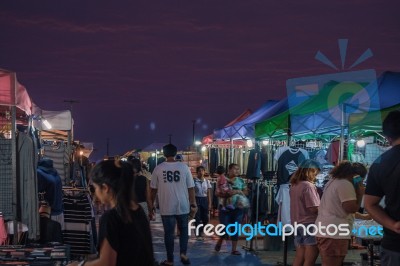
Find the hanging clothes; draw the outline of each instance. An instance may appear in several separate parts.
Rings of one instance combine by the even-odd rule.
[[[279,188],[278,192],[275,198],[275,200],[278,204],[279,205],[278,216],[278,222],[281,222],[283,226],[284,225],[287,224],[291,224],[290,213],[290,199],[289,188],[289,184],[281,184]]]
[[[40,225],[38,209],[38,189],[36,168],[38,160],[38,154],[32,138],[27,134],[20,132],[17,139],[17,167],[18,195],[20,196],[19,201],[19,208],[20,212],[18,216],[20,217],[22,223],[29,225],[28,238],[36,240],[40,238]]]
[[[0,137],[0,210],[2,211],[4,219],[14,219],[13,206],[14,189],[13,188],[13,179],[12,156],[12,139],[5,139]]]
[[[336,165],[339,159],[340,142],[339,140],[335,140],[329,145],[326,156],[327,161],[334,165]]]
[[[80,255],[93,254],[92,224],[93,212],[91,202],[89,196],[85,193],[81,193],[77,195],[69,195],[64,192],[63,202],[64,206],[64,229],[63,233],[64,243],[71,245],[71,254]]]
[[[309,159],[309,155],[307,151],[301,148],[284,146],[277,149],[274,159],[277,161],[277,185],[288,183],[291,175],[297,170],[299,164],[304,160]]]
[[[70,176],[68,176],[69,170],[68,171],[70,161],[69,158],[68,151],[64,142],[56,142],[58,143],[44,141],[43,143],[44,151],[44,156],[53,160],[53,165],[56,170],[61,178],[63,184],[65,185],[69,185],[68,182],[70,180]]]
[[[216,148],[210,148],[209,153],[209,168],[210,174],[216,173],[215,172],[218,165],[218,152]]]
[[[38,192],[45,192],[44,196],[44,200],[48,202],[51,209],[51,215],[54,216],[59,215],[63,212],[62,191],[62,183],[61,178],[58,174],[57,170],[53,166],[53,161],[48,158],[44,158],[39,161],[37,170],[38,186]]]
[[[6,243],[7,237],[7,232],[6,227],[3,216],[1,214],[0,217],[0,245],[4,245]]]
[[[261,151],[257,149],[254,149],[250,151],[250,153],[247,167],[246,176],[248,178],[253,179],[257,179],[261,177],[261,164],[262,158]]]

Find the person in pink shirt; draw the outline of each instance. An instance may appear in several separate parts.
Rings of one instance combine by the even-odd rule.
[[[311,224],[314,224],[318,214],[318,207],[320,204],[320,199],[315,185],[314,184],[316,177],[320,171],[319,163],[313,160],[307,160],[302,162],[296,172],[292,176],[290,180],[291,187],[290,188],[290,208],[291,224],[295,223],[303,225],[306,227]],[[315,235],[309,235],[307,231],[301,226],[297,228],[294,241],[296,248],[296,254],[293,264],[294,266],[305,265],[314,265],[319,253],[316,240]]]

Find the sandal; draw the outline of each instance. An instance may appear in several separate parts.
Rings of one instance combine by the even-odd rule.
[[[159,263],[161,264],[158,265],[167,266],[173,266],[173,262],[169,262],[168,260],[165,260]]]
[[[222,244],[218,244],[218,242],[215,246],[215,248],[214,248],[216,252],[219,252],[221,249]]]
[[[235,250],[231,252],[231,255],[236,255],[240,256],[242,254],[237,250]]]
[[[180,259],[181,259],[182,264],[186,265],[190,265],[191,263],[189,259],[186,255],[181,255]]]

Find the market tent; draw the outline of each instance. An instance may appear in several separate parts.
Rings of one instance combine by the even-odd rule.
[[[23,111],[27,115],[31,115],[32,102],[27,91],[25,87],[19,83],[16,79],[16,73],[7,70],[0,69],[0,105],[5,106],[15,106],[19,109]]]
[[[83,146],[83,149],[80,150],[83,151],[83,154],[81,154],[87,158],[89,158],[89,157],[93,151],[94,149],[94,144],[92,143],[86,142],[82,142],[79,144]]]
[[[202,144],[206,145],[209,144],[224,145],[228,145],[230,144],[230,140],[228,141],[221,138],[215,138],[215,133],[207,136],[203,137],[202,142]],[[251,114],[252,116],[252,111],[249,109],[247,109],[237,117],[227,124],[225,127],[228,127],[233,125],[248,118]],[[238,141],[235,141],[234,145],[245,145],[245,142],[241,140],[236,140]]]
[[[400,108],[400,73],[396,72],[388,72],[383,73],[377,80],[377,89],[375,93],[371,97],[379,100],[379,106],[374,106],[373,110],[378,109],[380,110],[353,114],[349,115],[349,132],[352,134],[360,136],[360,135],[367,134],[372,131],[377,132],[381,131],[382,122],[389,112]]]
[[[33,102],[33,114],[35,117],[34,124],[35,128],[39,129],[40,130],[46,129],[50,129],[43,125],[43,121],[45,120],[51,125],[51,129],[53,130],[71,130],[73,127],[73,121],[70,110],[53,111],[43,110],[35,104]]]
[[[245,119],[242,120],[231,125],[227,125],[221,129],[214,130],[214,139],[249,139],[254,138],[254,127],[255,123],[265,120],[287,109],[288,104],[286,99],[280,101],[270,100],[266,102],[258,109],[252,114]]]
[[[163,146],[167,145],[169,143],[153,143],[140,150],[143,152],[153,152],[157,150],[158,151],[162,151]]]
[[[17,124],[28,124],[29,118],[31,114],[31,100],[25,88],[17,80],[16,73],[6,70],[0,69],[0,158],[0,186],[1,190],[0,197],[0,210],[5,220],[18,220],[26,223],[32,221],[28,237],[34,239],[37,235],[39,225],[33,221],[38,221],[36,218],[37,209],[35,193],[37,195],[35,187],[31,188],[32,182],[34,174],[35,164],[34,160],[29,158],[34,158],[34,153],[32,147],[28,150],[24,148],[28,146],[29,142],[25,141],[17,143],[18,138],[15,135]],[[24,150],[23,160],[18,156],[16,147]],[[28,195],[19,192],[26,191],[27,188],[32,189],[32,193]],[[21,210],[26,211],[26,215],[20,217]],[[17,136],[23,139],[23,134]],[[36,212],[29,212],[36,210]],[[20,196],[24,194],[24,197]]]
[[[346,105],[347,109],[346,113],[351,113],[363,107],[358,103],[358,99],[353,96],[363,89],[364,91],[367,84],[363,83],[330,81],[314,96],[304,102],[294,106],[276,116],[255,125],[255,134],[257,138],[285,137],[288,133],[293,134],[312,134],[314,138],[317,135],[324,135],[332,133],[332,125],[340,125],[341,119],[341,105]]]
[[[70,138],[73,139],[73,127],[74,123],[71,114],[70,110],[53,111],[43,110],[34,103],[32,103],[33,122],[33,126],[41,132],[40,134],[41,138],[48,140],[62,140],[66,141]]]

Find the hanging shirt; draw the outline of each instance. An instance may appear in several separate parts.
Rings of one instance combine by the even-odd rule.
[[[53,166],[53,160],[45,158],[39,161],[37,170],[38,186],[38,192],[46,192],[44,195],[44,199],[48,202],[51,208],[51,215],[58,215],[63,212],[62,191],[62,183],[61,178],[56,170]]]
[[[275,198],[275,200],[278,204],[279,205],[277,222],[281,222],[282,224],[283,225],[287,224],[291,224],[290,209],[290,199],[289,188],[289,184],[281,184]]]
[[[7,237],[7,232],[3,217],[1,215],[0,217],[0,245],[4,245],[6,241]]]
[[[288,183],[291,175],[297,170],[299,164],[304,160],[309,159],[309,155],[307,151],[303,149],[285,146],[286,147],[281,147],[277,149],[274,159],[276,160],[278,165],[277,172],[277,185]]]
[[[261,164],[262,160],[261,151],[259,151],[255,149],[254,149],[250,151],[246,174],[247,178],[260,178],[261,176]]]
[[[326,157],[328,161],[329,162],[335,166],[339,159],[340,141],[338,140],[336,140],[331,143],[327,151]]]

